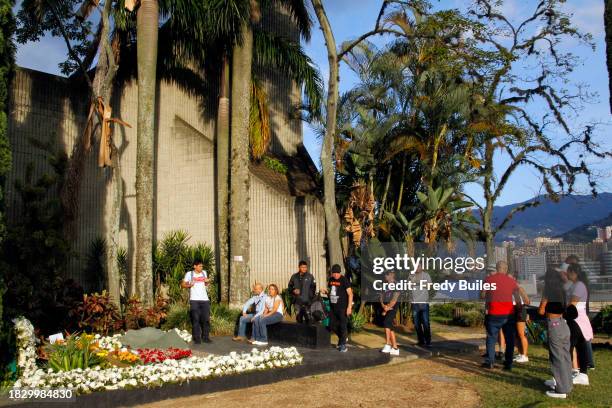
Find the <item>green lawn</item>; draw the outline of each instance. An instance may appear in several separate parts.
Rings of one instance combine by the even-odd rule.
[[[511,373],[500,370],[487,371],[483,370],[482,374],[468,376],[465,380],[474,384],[482,398],[485,407],[548,407],[567,406],[590,407],[612,407],[612,351],[603,349],[595,349],[594,354],[596,370],[589,370],[590,386],[576,385],[568,398],[564,400],[550,398],[545,395],[546,387],[542,384],[544,380],[551,378],[548,359],[548,351],[540,346],[531,346],[529,350],[530,363],[524,364],[515,364]]]

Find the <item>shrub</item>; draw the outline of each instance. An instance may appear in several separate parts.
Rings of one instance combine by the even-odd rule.
[[[159,327],[161,323],[167,317],[167,303],[165,299],[157,295],[155,307],[145,308],[140,300],[137,296],[132,296],[127,300],[125,308],[124,320],[126,329],[137,329],[143,327]]]
[[[599,313],[595,316],[592,322],[595,331],[608,334],[608,335],[612,334],[612,305],[607,305],[601,309]]]
[[[458,316],[453,319],[454,323],[460,326],[469,327],[482,327],[484,324],[485,314],[484,316],[484,311],[475,309],[473,310],[469,310],[465,311],[459,316]]]
[[[184,277],[186,272],[192,270],[194,261],[198,260],[203,262],[203,267],[214,280],[208,287],[208,291],[209,297],[212,303],[217,302],[217,283],[215,282],[214,263],[214,251],[210,246],[200,243],[193,245],[188,244],[190,237],[185,231],[178,231],[168,232],[161,241],[155,244],[153,264],[154,276],[154,281],[164,284],[168,287],[168,295],[172,302],[183,302],[187,300],[186,296],[188,292],[181,288],[180,284]]]
[[[83,296],[83,301],[76,306],[70,313],[74,317],[79,319],[78,327],[88,332],[92,332],[106,335],[122,328],[124,323],[115,304],[112,303],[109,295],[105,290],[100,294],[96,293]]]
[[[351,332],[360,332],[365,324],[367,320],[366,316],[360,313],[354,313],[350,315],[349,320],[349,327]]]
[[[161,325],[163,330],[169,330],[175,328],[183,330],[191,330],[191,326],[189,312],[189,305],[185,303],[173,303],[169,306],[165,322]]]
[[[234,309],[222,304],[213,304],[211,308],[211,335],[232,335],[234,332],[236,321],[241,313],[241,309]]]
[[[233,335],[237,319],[241,312],[241,309],[233,309],[221,304],[212,304],[210,320],[211,326],[211,335],[220,336],[229,335]],[[169,308],[166,319],[161,329],[168,330],[175,328],[191,331],[191,323],[189,313],[189,305],[184,303],[172,303]]]

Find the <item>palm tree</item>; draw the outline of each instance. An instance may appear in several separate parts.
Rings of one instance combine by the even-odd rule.
[[[137,45],[138,91],[137,146],[136,163],[136,199],[137,219],[136,238],[137,242],[135,260],[138,293],[144,304],[150,306],[153,302],[152,262],[153,252],[153,212],[155,117],[156,95],[156,79],[159,19],[159,6],[157,0],[141,0],[137,13]]]

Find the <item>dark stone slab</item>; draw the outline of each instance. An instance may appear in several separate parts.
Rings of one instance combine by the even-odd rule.
[[[331,341],[331,335],[328,329],[323,325],[316,323],[311,325],[292,322],[282,322],[268,326],[268,337],[270,341],[283,344],[319,349],[329,348]]]

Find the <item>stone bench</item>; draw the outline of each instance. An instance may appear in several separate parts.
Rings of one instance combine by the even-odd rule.
[[[310,325],[293,322],[287,322],[283,321],[269,326],[267,328],[269,340],[276,343],[281,343],[289,345],[318,349],[330,348],[331,338],[330,332],[326,327],[319,323],[315,323]]]

